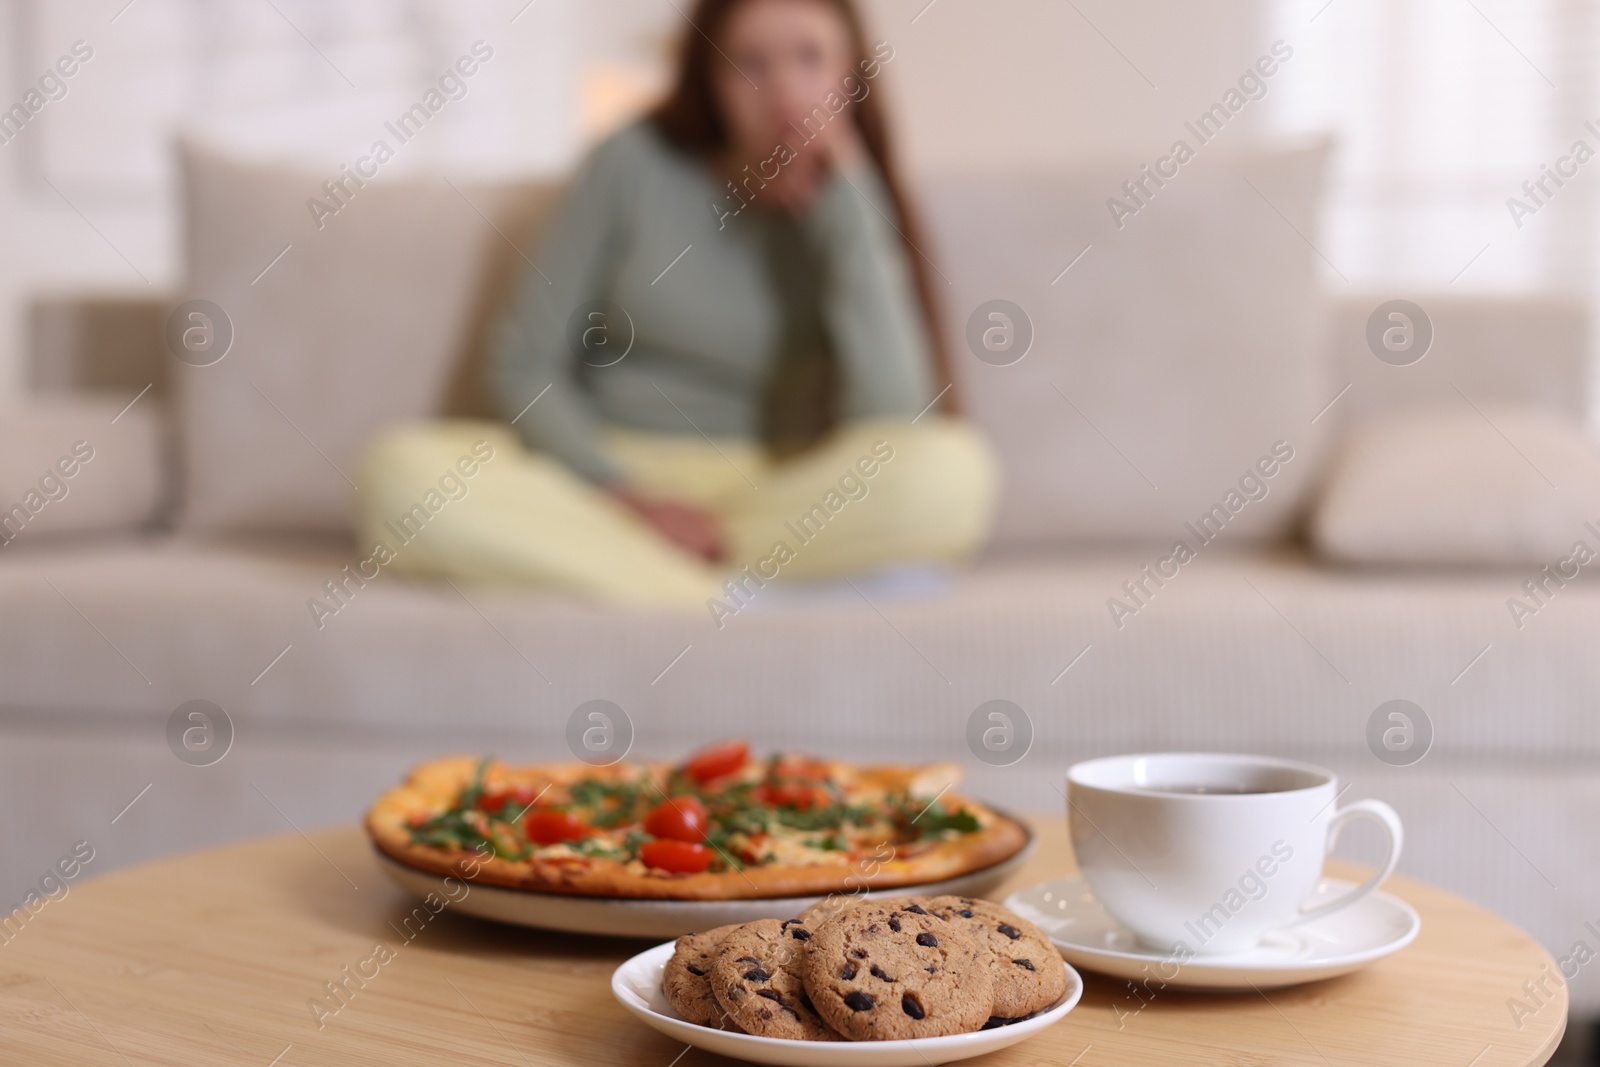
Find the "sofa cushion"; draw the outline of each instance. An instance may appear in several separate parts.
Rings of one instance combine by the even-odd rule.
[[[1541,409],[1502,405],[1474,406],[1463,400],[1451,408],[1389,416],[1352,431],[1334,459],[1311,522],[1313,542],[1323,556],[1351,563],[1555,567],[1582,541],[1589,559],[1600,558],[1600,452],[1576,420]],[[1577,559],[1567,567],[1573,578],[1587,560]]]
[[[551,199],[552,185],[528,180],[479,183],[422,178],[375,179],[336,200],[323,185],[342,176],[336,166],[324,174],[232,158],[190,143],[183,148],[188,272],[186,299],[203,298],[221,307],[233,324],[233,348],[214,365],[174,367],[184,484],[183,525],[191,530],[342,530],[351,527],[355,458],[379,427],[394,421],[485,411],[468,380],[514,274],[527,266],[519,247]]]
[[[930,255],[950,287],[940,287],[965,405],[998,445],[1006,475],[996,540],[1003,546],[1045,542],[1133,540],[1169,543],[1236,485],[1242,473],[1281,439],[1296,456],[1271,483],[1271,495],[1237,513],[1226,535],[1232,543],[1281,537],[1295,519],[1317,463],[1321,427],[1310,423],[1332,392],[1320,330],[1315,219],[1326,151],[1319,147],[1232,153],[1206,146],[1137,209],[1114,222],[1108,203],[1133,204],[1122,184],[1139,176],[1137,163],[1027,176],[946,177],[928,183],[928,215],[936,241]],[[998,322],[974,313],[996,298],[1010,301],[1032,321],[1033,346],[1019,361],[1003,366],[1004,355],[980,358],[966,340]]]
[[[1600,586],[1573,584],[1519,631],[1505,599],[1519,590],[1504,573],[1365,573],[1314,567],[1295,554],[1203,552],[1118,626],[1106,604],[1151,562],[1153,552],[1084,553],[1047,561],[995,560],[960,574],[947,594],[906,597],[844,588],[797,603],[757,598],[720,630],[704,610],[621,612],[556,596],[407,580],[385,572],[359,586],[341,569],[359,558],[352,550],[283,541],[263,548],[168,541],[62,553],[43,562],[0,553],[0,709],[94,710],[153,722],[195,697],[218,701],[257,742],[315,747],[320,738],[428,738],[436,751],[562,752],[565,720],[585,700],[612,699],[632,716],[640,754],[670,754],[724,735],[843,751],[891,751],[906,759],[963,759],[996,797],[1010,789],[1008,772],[966,758],[964,723],[979,703],[1002,697],[1025,708],[1037,731],[1029,765],[1061,769],[1081,754],[1173,748],[1346,753],[1377,765],[1364,740],[1368,716],[1384,701],[1403,696],[1447,723],[1452,754],[1504,758],[1513,753],[1575,758],[1600,753],[1600,720],[1592,712],[1600,665],[1591,648],[1600,620]],[[339,609],[312,613],[312,600]]]
[[[63,534],[128,530],[151,524],[163,506],[169,485],[159,403],[146,396],[129,406],[130,397],[98,399],[37,396],[0,414],[0,547],[35,545]]]

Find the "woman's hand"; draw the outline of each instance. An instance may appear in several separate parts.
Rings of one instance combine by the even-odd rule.
[[[793,159],[782,165],[777,176],[770,180],[758,193],[757,204],[771,210],[799,216],[808,211],[828,173],[823,153],[813,143],[800,148]]]
[[[719,562],[726,557],[726,540],[720,519],[710,511],[693,504],[650,497],[624,486],[614,486],[607,489],[610,495],[669,542],[709,564]]]
[[[759,194],[767,199],[772,208],[799,215],[809,211],[827,180],[835,171],[852,169],[867,158],[867,151],[853,120],[847,111],[835,119],[812,140],[798,146],[794,159],[782,166],[777,177],[769,181]]]
[[[850,111],[846,110],[824,129],[821,135],[810,145],[817,150],[829,172],[841,169],[850,169],[864,162],[868,156],[868,150]]]

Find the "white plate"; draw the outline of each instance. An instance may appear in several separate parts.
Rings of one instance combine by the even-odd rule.
[[[1116,977],[1164,982],[1174,988],[1229,990],[1275,988],[1315,981],[1349,973],[1400,950],[1414,939],[1420,928],[1420,917],[1406,902],[1378,891],[1325,918],[1270,933],[1258,947],[1239,953],[1193,956],[1187,961],[1143,946],[1132,932],[1105,911],[1079,876],[1045,882],[1010,895],[1005,905],[1040,927],[1067,960],[1080,967]],[[1321,879],[1312,901],[1331,899],[1356,885],[1334,877]]]
[[[790,919],[821,897],[815,896],[714,901],[646,900],[588,897],[517,890],[498,886],[472,884],[469,893],[451,904],[451,911],[531,927],[575,933],[624,937],[664,938],[723,925],[765,918]],[[943,881],[887,889],[864,896],[943,895],[983,896],[1022,866],[1037,847],[1031,830],[1026,843],[1016,854],[994,865]],[[456,885],[446,894],[442,876],[404,865],[375,849],[381,867],[402,887],[420,898],[431,892],[453,898],[460,890]]]
[[[787,1067],[927,1067],[996,1051],[1020,1042],[1058,1021],[1077,1004],[1084,987],[1080,976],[1071,966],[1063,964],[1068,978],[1066,992],[1056,1004],[1042,1012],[1018,1022],[964,1034],[918,1039],[852,1042],[817,1042],[761,1037],[722,1031],[687,1022],[676,1015],[661,990],[663,968],[674,952],[674,943],[667,942],[634,956],[617,968],[612,977],[612,993],[628,1011],[664,1035],[707,1051],[752,1062]]]

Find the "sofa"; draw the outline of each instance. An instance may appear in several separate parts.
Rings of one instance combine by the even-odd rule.
[[[919,180],[964,409],[995,442],[1006,477],[992,544],[967,568],[780,589],[719,623],[709,611],[619,610],[531,589],[461,586],[382,575],[356,588],[338,580],[362,552],[350,532],[356,456],[379,427],[411,419],[488,415],[480,351],[515,276],[538,261],[537,226],[560,190],[548,177],[411,174],[373,183],[320,225],[304,206],[325,175],[303,164],[231,155],[191,142],[182,151],[187,279],[182,290],[142,304],[51,294],[33,309],[32,392],[0,418],[0,508],[50,490],[0,547],[1,899],[18,899],[77,840],[93,843],[91,873],[225,840],[352,820],[414,760],[453,750],[535,759],[564,756],[569,716],[586,700],[609,699],[626,712],[634,753],[668,755],[725,735],[854,755],[963,761],[975,792],[1018,810],[1059,813],[1064,767],[1078,759],[1131,750],[1200,749],[1274,753],[1332,766],[1359,795],[1389,800],[1407,823],[1402,869],[1478,900],[1526,927],[1562,958],[1600,912],[1588,888],[1600,873],[1600,724],[1591,711],[1600,683],[1600,587],[1578,576],[1518,623],[1506,606],[1547,559],[1525,539],[1483,559],[1433,539],[1389,560],[1317,515],[1331,484],[1406,461],[1363,433],[1412,418],[1552,420],[1581,434],[1591,394],[1586,303],[1567,293],[1361,292],[1338,278],[1315,227],[1328,145],[1265,144],[1199,158],[1121,225],[1104,206],[1126,179],[1115,162],[1046,174],[930,173]],[[1404,367],[1381,359],[1367,337],[1375,308],[1400,296],[1425,309],[1433,334],[1426,356]],[[1421,708],[1432,741],[1418,761],[1387,760],[1368,739],[1375,710],[1397,698]],[[182,760],[171,738],[175,712],[196,699],[221,707],[231,727],[220,760]],[[991,699],[1013,702],[1026,743],[1002,760],[967,744],[973,713]],[[1497,498],[1488,466],[1447,445],[1442,460],[1481,497],[1454,529],[1523,514]],[[225,353],[187,351],[171,314],[196,299],[222,310],[230,337]],[[979,344],[994,299],[1021,309],[1026,344],[1000,353]],[[1419,493],[1402,484],[1388,504],[1367,503],[1378,539],[1405,539]],[[1572,980],[1575,1011],[1600,1009],[1600,969],[1584,968]],[[332,583],[346,592],[332,617],[307,609]],[[1355,828],[1342,849],[1359,857],[1376,844]]]

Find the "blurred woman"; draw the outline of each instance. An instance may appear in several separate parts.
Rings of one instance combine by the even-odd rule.
[[[904,563],[942,563],[966,557],[986,536],[995,493],[994,466],[985,441],[956,417],[926,261],[893,161],[875,81],[894,54],[886,42],[869,47],[851,0],[702,0],[691,14],[675,86],[655,112],[595,148],[556,213],[495,353],[495,385],[508,425],[451,422],[393,430],[375,443],[363,466],[362,534],[372,540],[477,441],[493,451],[462,498],[431,518],[425,533],[396,551],[395,570],[460,578],[522,581],[623,603],[678,604],[752,594],[768,581],[837,577]]]

